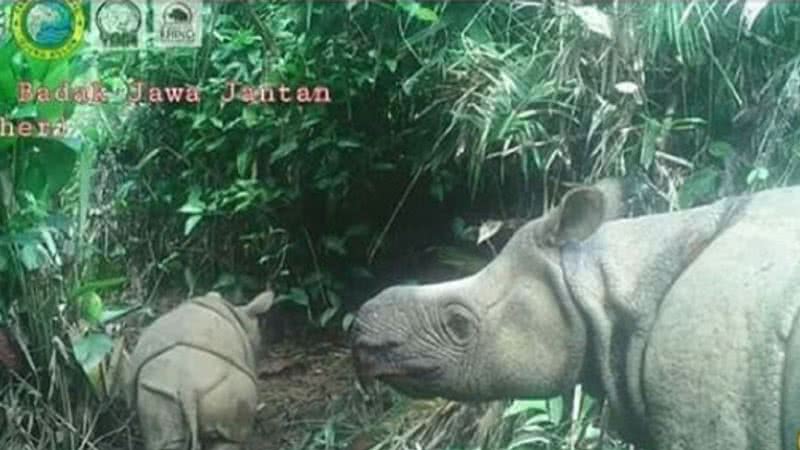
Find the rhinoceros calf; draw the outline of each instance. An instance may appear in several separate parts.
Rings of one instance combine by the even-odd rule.
[[[257,404],[255,365],[261,337],[256,317],[270,309],[274,296],[270,290],[259,295],[246,306],[234,307],[216,293],[194,298],[180,305],[156,320],[143,332],[131,356],[127,371],[129,404],[137,409],[147,450],[240,450],[251,432]]]
[[[559,207],[519,229],[498,256],[482,270],[470,277],[437,284],[388,288],[362,306],[353,329],[354,358],[361,375],[376,377],[417,398],[437,396],[458,400],[486,400],[525,397],[550,397],[570,390],[578,382],[594,395],[607,398],[622,437],[651,450],[797,450],[800,424],[800,187],[775,189],[748,196],[730,198],[685,211],[606,221],[606,211],[618,202],[598,187],[579,187],[567,193]]]

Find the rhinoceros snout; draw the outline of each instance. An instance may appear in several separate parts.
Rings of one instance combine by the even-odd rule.
[[[354,362],[360,379],[364,380],[372,378],[390,365],[394,354],[402,345],[403,341],[394,331],[391,327],[386,327],[379,318],[373,305],[366,304],[358,314],[352,325],[349,338]]]
[[[369,319],[361,311],[353,323],[349,333],[350,344],[352,348],[363,352],[380,353],[390,350],[401,345],[402,341],[391,335],[387,329],[375,321],[375,315]]]

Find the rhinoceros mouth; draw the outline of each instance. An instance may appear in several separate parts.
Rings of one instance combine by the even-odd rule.
[[[391,383],[403,380],[417,380],[434,378],[440,371],[439,366],[430,361],[416,357],[406,358],[398,358],[390,352],[381,352],[377,353],[366,351],[362,349],[357,349],[354,355],[356,371],[360,380],[365,381],[376,379],[384,382]]]
[[[386,366],[373,366],[362,369],[361,373],[370,378],[377,378],[383,381],[406,379],[416,379],[429,378],[436,374],[439,370],[436,366],[409,365],[403,364],[393,365]]]

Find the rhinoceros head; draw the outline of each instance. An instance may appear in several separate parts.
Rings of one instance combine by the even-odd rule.
[[[586,344],[585,324],[569,298],[559,261],[559,247],[570,241],[581,241],[593,234],[616,206],[608,194],[609,190],[595,186],[575,188],[566,194],[559,207],[519,229],[496,258],[481,271],[466,278],[431,285],[390,287],[361,306],[352,330],[352,345],[357,370],[363,378],[377,378],[414,397],[442,397],[458,400],[486,400],[520,397],[537,397],[557,395],[576,383],[583,367]]]
[[[252,346],[254,353],[258,354],[261,350],[262,342],[259,324],[259,317],[270,309],[274,301],[274,293],[271,289],[267,289],[245,305],[236,307],[235,310]]]

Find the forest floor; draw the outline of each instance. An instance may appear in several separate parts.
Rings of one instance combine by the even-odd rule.
[[[246,450],[257,450],[300,449],[306,447],[315,429],[324,428],[330,405],[337,400],[341,400],[355,392],[355,383],[349,351],[343,344],[317,341],[301,345],[294,343],[285,343],[274,346],[267,351],[258,368],[260,406],[253,434]]]

